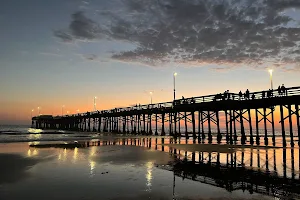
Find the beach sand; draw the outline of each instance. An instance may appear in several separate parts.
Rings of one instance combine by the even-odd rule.
[[[74,200],[81,199],[102,199],[106,200],[133,199],[147,199],[168,200],[173,198],[173,173],[156,167],[156,165],[166,164],[174,159],[168,152],[157,151],[152,148],[121,145],[111,146],[91,146],[87,148],[39,148],[29,147],[28,143],[0,144],[0,161],[1,165],[0,176],[0,200],[7,200],[28,199],[33,200],[37,199],[62,200],[70,199]],[[189,199],[198,200],[237,199],[272,199],[258,194],[250,195],[247,191],[243,192],[239,190],[231,193],[222,188],[218,188],[205,184],[188,180],[183,180],[179,177],[175,177],[175,195],[176,199],[188,200]]]

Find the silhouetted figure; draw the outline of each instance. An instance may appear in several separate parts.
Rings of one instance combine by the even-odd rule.
[[[226,99],[227,97],[227,91],[225,91],[224,94],[223,98],[224,97],[223,99]]]
[[[229,90],[225,91],[227,92],[227,99],[231,99],[230,98]]]
[[[262,91],[262,98],[265,98],[266,92],[264,91]]]
[[[281,95],[282,95],[282,93],[281,86],[278,86],[278,94]]]
[[[252,97],[251,97],[253,101],[255,98],[255,94],[252,94]]]
[[[191,103],[195,103],[195,100],[193,96],[191,99]]]
[[[250,93],[248,89],[247,89],[245,93],[246,94],[246,98],[249,99],[250,99]]]
[[[241,91],[239,93],[239,100],[241,100],[243,95]]]
[[[287,95],[287,92],[285,87],[284,84],[282,84],[281,89],[281,91],[283,95]]]

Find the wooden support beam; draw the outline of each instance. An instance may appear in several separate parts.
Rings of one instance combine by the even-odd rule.
[[[200,116],[201,120],[201,124],[202,138],[202,143],[204,143],[205,137],[204,128],[203,115],[203,111],[199,112],[201,113]]]
[[[280,112],[281,122],[282,136],[282,142],[284,147],[286,147],[286,142],[285,129],[283,117],[283,105],[280,105]]]
[[[164,136],[165,134],[165,127],[164,129],[165,125],[165,113],[162,113],[162,126],[161,135]]]
[[[263,113],[264,125],[264,129],[265,135],[264,136],[264,140],[266,147],[268,144],[268,138],[267,125],[267,121],[266,123],[267,119],[266,112],[266,108],[263,108]]]
[[[225,110],[225,121],[226,125],[225,123],[226,127],[226,143],[228,144],[230,141],[229,135],[228,124],[228,112],[229,111]]]
[[[184,116],[185,128],[185,137],[188,138],[188,134],[187,123],[187,117],[186,112],[184,112]]]
[[[274,121],[274,115],[275,107],[272,107],[271,110],[271,119],[272,133],[272,143],[274,147],[276,144],[275,128]]]
[[[217,125],[216,123],[217,127],[217,142],[220,143],[221,143],[222,137],[220,130],[220,126],[219,115],[219,111],[215,111],[216,113],[216,119]]]
[[[300,146],[300,123],[299,119],[300,121],[299,116],[299,105],[297,104],[295,105],[296,115],[296,119],[298,134],[298,146]],[[299,154],[300,156],[300,153]]]
[[[98,119],[98,132],[101,132],[101,122],[102,118],[100,116]]]
[[[249,128],[250,138],[250,144],[253,145],[254,143],[253,133],[252,124],[251,112],[250,109],[247,109],[248,115]]]
[[[156,112],[155,117],[155,135],[158,135],[158,116]]]
[[[243,121],[243,110],[240,110],[240,120],[241,134],[241,142],[242,144],[246,144],[246,140],[247,140],[245,133]]]
[[[195,143],[196,139],[196,134],[195,125],[196,127],[195,122],[195,113],[193,110],[191,114],[192,116],[192,122],[193,136],[193,140]]]
[[[235,145],[238,139],[236,128],[236,121],[235,112],[233,109],[233,121],[234,135],[234,141]]]
[[[207,117],[208,115],[208,139],[209,143],[212,143],[212,139],[211,126],[211,118],[210,111],[206,111],[208,112]]]
[[[201,123],[200,116],[200,111],[198,111],[198,143],[202,142],[201,141],[201,131],[200,127]]]
[[[289,124],[290,136],[290,141],[291,147],[294,147],[294,142],[293,129],[292,116],[291,111],[292,113],[291,106],[292,105],[288,105],[289,120]]]
[[[259,145],[260,143],[259,128],[258,112],[258,111],[259,110],[255,109],[256,124],[256,144]]]

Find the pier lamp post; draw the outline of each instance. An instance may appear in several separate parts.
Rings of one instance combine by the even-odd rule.
[[[32,118],[34,110],[33,108],[31,111],[31,118]]]
[[[173,79],[174,91],[174,101],[176,97],[176,93],[175,80],[177,75],[176,71],[173,75]]]
[[[152,98],[153,92],[151,92],[153,91],[149,92],[150,96],[150,102],[152,105]]]
[[[62,105],[62,115],[63,117],[63,113],[65,105]]]
[[[96,111],[96,101],[97,97],[95,95],[94,100],[94,111]]]
[[[40,116],[40,109],[42,108],[38,107],[37,110],[38,108],[38,116]]]
[[[272,73],[273,75],[273,69],[269,69],[268,71],[270,75],[271,91],[272,89],[273,91],[273,78]]]
[[[77,110],[78,115],[80,110],[78,109],[77,109]]]

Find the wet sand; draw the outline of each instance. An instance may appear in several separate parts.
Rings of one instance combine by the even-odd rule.
[[[242,150],[247,149],[278,149],[279,147],[266,146],[262,146],[244,145],[240,145],[220,144],[164,144],[167,146],[181,150],[194,152],[195,151],[202,152],[206,152],[210,153],[212,152],[227,153],[231,153]]]
[[[166,200],[173,199],[173,173],[156,167],[159,164],[166,164],[174,159],[168,152],[157,151],[152,148],[122,145],[110,146],[91,146],[87,148],[39,148],[29,147],[28,143],[13,144],[0,144],[0,162],[2,166],[0,172],[0,200],[29,199],[49,199],[53,200],[58,199],[102,199],[106,200],[133,199],[149,199]],[[188,179],[183,180],[179,177],[175,177],[175,198],[185,200],[203,200],[232,199],[236,200],[241,199],[273,199],[257,194],[251,195],[246,191],[237,190],[230,193],[224,189],[193,181]],[[163,148],[160,144],[158,149]]]

